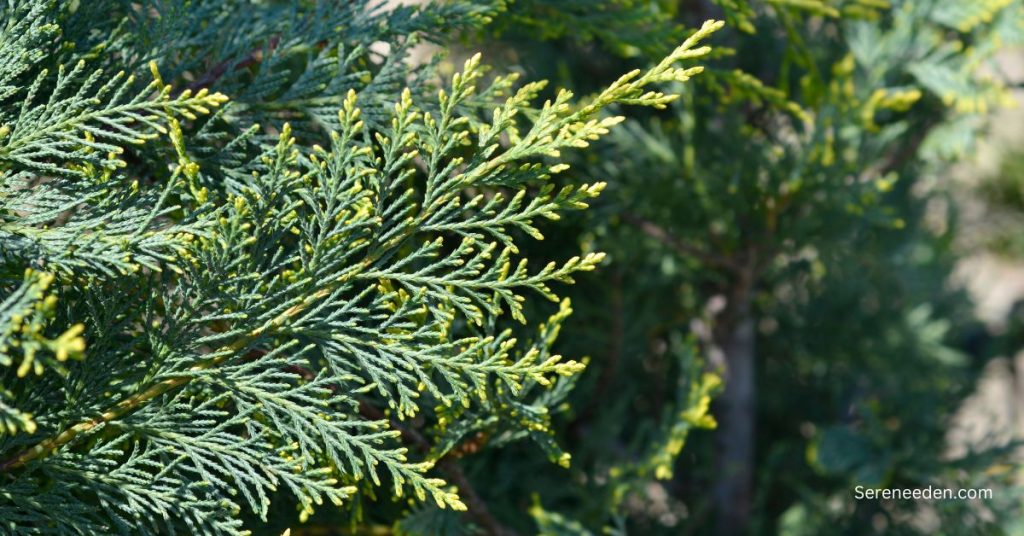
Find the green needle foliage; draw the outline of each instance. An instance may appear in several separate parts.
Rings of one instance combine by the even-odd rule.
[[[556,462],[569,463],[553,439],[548,408],[560,405],[584,364],[552,354],[551,347],[570,308],[567,301],[544,324],[523,304],[531,294],[560,303],[554,287],[598,266],[604,255],[589,253],[534,267],[520,251],[546,221],[583,208],[605,188],[601,182],[554,188],[549,177],[567,169],[564,152],[589,147],[623,119],[603,112],[621,104],[663,109],[677,97],[656,90],[658,84],[683,82],[701,71],[690,62],[711,52],[699,43],[722,25],[709,22],[651,67],[628,72],[580,104],[565,90],[537,106],[543,83],[514,86],[514,77],[487,77],[477,55],[445,83],[438,83],[431,63],[414,66],[407,58],[413,45],[486,23],[500,6],[469,2],[445,2],[389,9],[375,2],[112,0],[89,2],[9,0],[0,9],[0,477],[0,532],[23,534],[239,534],[263,527],[276,503],[298,505],[282,522],[307,518],[320,504],[338,504],[351,522],[417,522],[425,503],[444,510],[467,510],[476,525],[493,532],[493,522],[450,459],[484,423],[499,443],[532,437]]]

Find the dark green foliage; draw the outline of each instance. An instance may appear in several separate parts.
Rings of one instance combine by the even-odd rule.
[[[567,300],[544,324],[528,324],[523,304],[528,294],[559,303],[551,286],[593,269],[604,256],[591,252],[533,268],[519,252],[525,241],[542,238],[537,225],[583,207],[604,188],[602,182],[555,189],[542,183],[565,168],[560,153],[589,146],[622,120],[602,110],[622,104],[663,108],[676,97],[658,92],[654,85],[685,81],[701,68],[677,64],[708,54],[698,43],[721,25],[711,23],[648,70],[630,72],[579,106],[566,91],[535,107],[542,82],[513,87],[514,77],[483,79],[485,69],[474,56],[447,82],[438,81],[431,63],[415,67],[408,60],[412,45],[481,25],[497,7],[466,1],[391,8],[372,2],[153,1],[60,2],[10,1],[3,8],[0,180],[0,424],[0,531],[17,533],[234,534],[265,526],[274,503],[298,506],[282,521],[304,520],[320,505],[333,503],[349,524],[395,523],[411,528],[436,508],[469,512],[469,519],[488,530],[492,522],[454,461],[474,434],[489,434],[495,446],[533,438],[556,463],[569,462],[552,437],[549,409],[561,403],[583,365],[549,350],[570,310]]]

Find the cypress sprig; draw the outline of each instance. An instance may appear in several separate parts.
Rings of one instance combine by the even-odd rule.
[[[283,498],[296,502],[303,520],[325,502],[348,508],[381,492],[459,511],[474,503],[431,471],[448,449],[410,451],[401,441],[408,422],[445,420],[437,435],[460,429],[476,408],[489,407],[554,450],[546,419],[514,417],[511,409],[564,390],[584,365],[549,351],[568,304],[530,341],[518,326],[530,323],[529,295],[560,302],[556,287],[601,264],[603,254],[587,253],[533,269],[521,252],[528,237],[541,240],[540,223],[586,207],[605,187],[600,182],[556,189],[544,182],[566,169],[561,152],[586,147],[622,120],[606,111],[621,104],[661,108],[676,97],[653,89],[653,84],[685,81],[700,69],[677,65],[709,53],[699,42],[721,26],[711,22],[654,68],[628,74],[585,103],[576,105],[567,91],[536,107],[537,83],[514,90],[511,76],[483,85],[485,67],[475,55],[446,83],[427,82],[431,70],[405,64],[403,47],[419,38],[436,39],[426,28],[444,14],[452,28],[483,22],[488,8],[459,10],[456,3],[384,10],[358,2],[341,17],[297,1],[290,12],[268,7],[222,12],[215,3],[156,3],[147,13],[110,7],[124,19],[108,41],[87,46],[88,61],[73,52],[89,43],[106,20],[91,7],[32,2],[27,12],[63,30],[44,53],[25,53],[40,42],[27,40],[18,54],[36,60],[17,75],[24,84],[4,103],[0,186],[4,343],[0,390],[0,518],[4,531],[244,534],[243,519],[268,521],[272,506]],[[235,22],[252,30],[246,43],[201,31],[196,17]],[[377,62],[369,43],[390,40],[396,52]],[[149,70],[154,82],[142,85],[119,70]],[[153,39],[167,39],[166,51],[156,55]],[[60,501],[68,515],[49,512]]]

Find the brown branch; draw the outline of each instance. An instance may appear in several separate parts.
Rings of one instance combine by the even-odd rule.
[[[494,518],[486,504],[473,487],[454,459],[464,452],[473,452],[480,448],[481,439],[479,437],[464,444],[456,447],[437,462],[436,466],[459,491],[461,498],[467,505],[468,515],[490,534],[498,536],[515,536],[515,531],[503,526]],[[423,453],[429,452],[432,447],[429,441],[414,428],[405,426],[391,418],[389,426],[398,431],[405,442],[413,445]],[[364,401],[360,401],[359,410],[363,417],[376,421],[388,419],[381,410]],[[308,380],[314,376],[313,372],[301,366],[291,366],[289,370],[299,374]],[[482,440],[487,440],[485,435]]]
[[[264,47],[259,47],[251,51],[246,58],[236,62],[229,60],[222,61],[201,75],[194,81],[187,86],[189,90],[193,91],[204,88],[208,88],[214,84],[230,70],[240,70],[259,63],[263,60]],[[278,46],[280,38],[276,36],[269,40],[267,46],[267,50],[272,51]]]
[[[708,265],[732,270],[736,268],[735,263],[729,258],[714,254],[682,240],[674,236],[662,227],[651,221],[629,212],[625,212],[620,215],[624,222],[638,229],[646,235],[660,242],[682,256],[695,258]]]
[[[492,515],[486,503],[475,490],[471,483],[455,460],[446,455],[436,462],[436,466],[445,476],[450,483],[456,486],[461,498],[467,506],[467,515],[490,535],[495,536],[514,536],[518,534],[513,530],[504,526]],[[431,443],[413,428],[405,426],[390,418],[391,427],[400,433],[403,440],[415,446],[424,453],[431,451]],[[381,410],[365,402],[360,402],[360,414],[367,419],[378,420],[388,419]]]
[[[884,176],[901,168],[912,160],[917,157],[920,148],[930,132],[942,122],[938,119],[930,118],[922,123],[911,136],[905,137],[906,141],[895,151],[889,154],[887,158],[864,169],[860,174],[860,178],[871,178],[877,176]]]

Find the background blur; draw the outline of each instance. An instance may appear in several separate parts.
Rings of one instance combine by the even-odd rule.
[[[1019,107],[1024,70],[1024,12],[1020,2],[1001,0],[874,1],[516,0],[485,35],[465,36],[465,50],[482,49],[498,71],[516,70],[586,96],[628,69],[655,61],[708,17],[727,20],[705,72],[684,87],[677,105],[659,113],[624,110],[626,125],[577,161],[562,181],[607,180],[610,186],[598,205],[575,221],[553,223],[533,256],[554,258],[571,247],[609,252],[607,266],[571,290],[575,312],[562,332],[561,353],[589,357],[591,365],[560,414],[561,445],[574,456],[571,469],[556,471],[536,452],[509,447],[466,462],[490,502],[515,511],[532,489],[531,520],[547,533],[680,534],[1023,534],[1019,438],[1024,437],[1024,114]],[[995,498],[981,501],[856,501],[853,488],[991,488]],[[507,521],[530,533],[529,520]]]

